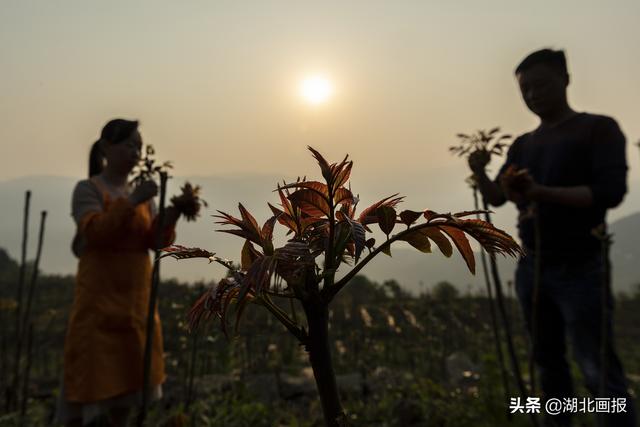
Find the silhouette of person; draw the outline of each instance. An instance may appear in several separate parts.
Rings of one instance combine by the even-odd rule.
[[[526,254],[518,263],[515,280],[516,290],[530,335],[535,332],[532,352],[539,374],[544,399],[575,397],[569,365],[565,357],[567,334],[572,345],[573,355],[580,368],[589,391],[595,397],[608,399],[617,398],[625,399],[626,408],[616,407],[617,415],[604,415],[612,427],[636,426],[636,413],[622,366],[614,348],[612,328],[613,299],[609,288],[603,298],[605,267],[602,254],[602,242],[591,233],[595,227],[605,222],[606,211],[620,204],[627,190],[626,181],[627,169],[624,136],[615,120],[609,117],[574,111],[567,102],[567,88],[570,81],[564,52],[546,49],[530,53],[517,67],[515,73],[525,105],[541,120],[537,128],[518,137],[511,146],[504,164],[493,181],[486,175],[485,168],[490,159],[488,152],[476,152],[469,157],[469,165],[475,176],[482,195],[489,204],[499,207],[508,200],[516,204],[519,211],[518,229]],[[551,425],[571,426],[571,417],[569,412],[546,418]],[[534,281],[536,256],[541,264],[539,287],[535,290]],[[604,378],[604,395],[600,395],[601,382]],[[601,333],[606,323],[606,334]],[[534,292],[538,300],[534,305]]]
[[[139,404],[143,379],[143,359],[152,268],[148,250],[155,248],[157,231],[160,227],[163,248],[175,239],[175,225],[181,213],[174,207],[167,208],[164,224],[159,224],[153,199],[159,190],[153,180],[146,180],[133,189],[129,184],[129,175],[139,161],[142,144],[137,121],[113,119],[104,126],[99,140],[94,143],[90,154],[89,179],[78,182],[74,190],[72,202],[72,215],[77,225],[77,233],[73,242],[73,252],[79,259],[73,303],[71,308],[65,341],[63,382],[61,395],[58,404],[58,419],[69,426],[85,426],[100,417],[106,417],[111,426],[125,426],[131,408]],[[165,377],[162,335],[159,316],[156,310],[153,342],[151,371],[152,397],[160,398]]]

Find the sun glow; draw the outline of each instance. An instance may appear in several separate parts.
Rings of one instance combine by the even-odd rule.
[[[330,80],[322,75],[311,75],[302,80],[299,87],[299,92],[304,101],[312,105],[318,105],[324,103],[330,99],[334,92],[334,88]]]

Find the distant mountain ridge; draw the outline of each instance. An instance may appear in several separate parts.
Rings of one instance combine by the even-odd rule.
[[[0,182],[0,247],[7,249],[12,258],[19,259],[24,195],[26,189],[32,190],[28,255],[34,257],[40,211],[46,208],[48,215],[41,268],[47,273],[72,274],[76,268],[76,260],[71,253],[70,245],[74,232],[74,225],[70,215],[71,194],[77,178],[32,176]],[[176,177],[170,181],[169,194],[175,193],[186,180],[202,185],[204,197],[211,205],[207,212],[195,223],[179,223],[177,243],[210,249],[227,258],[237,259],[243,242],[238,238],[215,232],[218,227],[210,216],[220,209],[233,214],[237,213],[237,203],[241,202],[262,222],[271,215],[266,202],[278,203],[273,190],[277,182],[282,182],[282,177],[273,175],[251,175],[239,177]],[[394,278],[407,289],[416,292],[430,287],[444,279],[459,287],[460,291],[479,291],[485,288],[480,274],[472,277],[457,253],[448,260],[436,250],[433,254],[426,255],[407,247],[398,246],[392,249],[393,258],[381,255],[361,272],[376,282]],[[640,280],[640,212],[630,212],[629,207],[640,207],[640,197],[632,191],[625,201],[626,216],[617,215],[618,220],[610,222],[610,230],[615,236],[612,250],[614,286],[615,291],[630,291]],[[463,184],[451,184],[451,188],[429,187],[429,194],[425,195],[424,185],[419,182],[412,186],[405,187],[403,194],[408,195],[402,206],[409,209],[422,208],[451,211],[470,209],[470,194]],[[207,280],[221,277],[224,273],[222,268],[202,260],[168,261],[162,264],[162,277],[176,277],[183,281]],[[354,186],[363,197],[361,207],[393,193],[394,185],[384,182],[364,183]],[[515,212],[511,207],[497,209],[494,218],[499,227],[515,235]],[[512,276],[515,260],[498,257],[505,284]],[[438,176],[444,182],[455,182],[455,176]],[[425,183],[436,178],[425,175]],[[640,185],[631,185],[632,190]]]

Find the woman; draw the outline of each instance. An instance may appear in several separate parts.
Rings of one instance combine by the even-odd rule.
[[[158,227],[161,227],[161,247],[169,245],[175,237],[175,225],[181,213],[174,207],[167,208],[164,224],[159,225],[152,200],[159,190],[153,180],[146,180],[133,189],[128,185],[131,171],[139,163],[142,144],[137,121],[115,119],[105,124],[100,138],[91,149],[89,171],[89,179],[78,182],[73,193],[72,214],[77,226],[77,231],[73,244],[73,250],[79,261],[73,305],[71,309],[64,350],[64,377],[58,417],[69,426],[82,426],[101,416],[106,416],[112,426],[125,426],[131,407],[140,402],[143,378],[143,359],[152,268],[148,252],[155,247]],[[159,317],[156,310],[152,354],[151,381],[154,398],[161,397],[161,385],[165,379],[162,336]]]

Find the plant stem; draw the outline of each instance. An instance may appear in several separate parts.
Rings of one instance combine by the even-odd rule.
[[[307,318],[309,329],[309,337],[307,347],[309,357],[320,398],[325,421],[326,427],[338,427],[344,416],[344,412],[341,404],[336,382],[335,373],[332,363],[328,332],[328,305],[322,303],[312,302],[304,302],[303,305]]]
[[[522,377],[518,360],[513,341],[513,337],[510,325],[510,321],[507,315],[504,303],[504,298],[502,290],[502,285],[495,257],[491,255],[490,262],[491,272],[494,284],[496,295],[496,300],[501,317],[503,321],[504,328],[507,344],[507,348],[510,358],[514,375],[521,397],[526,400],[527,394],[526,386]],[[483,197],[483,205],[485,212],[485,218],[486,222],[491,223],[491,219],[486,200]],[[531,412],[530,417],[532,425],[537,427],[539,424],[535,414]]]
[[[142,407],[137,422],[138,427],[142,427],[148,411],[151,390],[150,377],[154,328],[154,321],[160,274],[160,261],[159,257],[161,252],[162,241],[164,233],[165,201],[168,176],[166,172],[160,172],[160,199],[155,244],[155,262],[153,267],[151,288],[149,300],[144,357],[142,401]]]
[[[333,265],[337,265],[333,258],[339,254],[334,254],[335,228],[335,209],[333,197],[333,192],[330,184],[329,187],[328,193],[329,201],[328,199],[330,211],[328,220],[329,222],[329,231],[328,246],[326,252],[325,268],[324,270],[326,274],[324,280],[323,289],[328,289],[332,287],[334,283],[335,273]]]
[[[303,345],[307,343],[308,337],[304,330],[288,316],[286,312],[281,309],[271,300],[267,294],[263,294],[260,303],[276,317],[289,331],[293,335],[297,338],[299,342]]]
[[[502,378],[505,397],[505,402],[508,401],[511,395],[510,392],[509,382],[503,354],[499,327],[495,310],[495,305],[493,295],[491,288],[491,282],[489,276],[489,269],[487,263],[486,254],[483,248],[481,248],[481,260],[484,278],[487,291],[488,300],[493,333],[497,356]],[[475,210],[479,210],[478,191],[474,185],[473,192],[474,204]],[[512,413],[507,414],[509,420],[512,418]],[[476,218],[480,220],[480,213],[476,214]],[[485,205],[485,211],[487,210]]]

